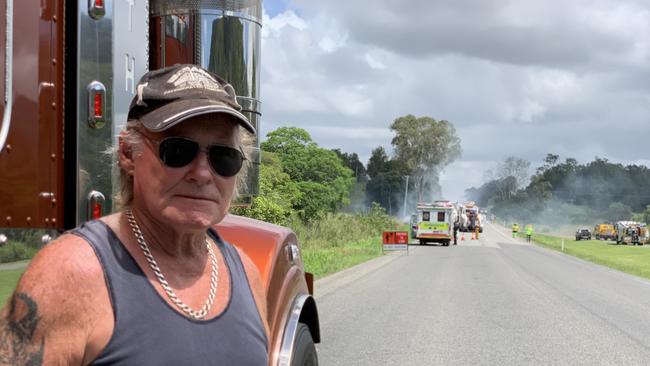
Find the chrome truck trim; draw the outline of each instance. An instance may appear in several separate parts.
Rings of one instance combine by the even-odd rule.
[[[262,8],[260,0],[150,0],[150,9],[152,38],[150,64],[151,68],[160,68],[178,63],[193,63],[219,75],[232,84],[237,92],[237,99],[244,113],[260,134],[261,104],[259,99]],[[252,147],[245,150],[248,160],[253,163],[248,166],[246,182],[239,186],[240,200],[235,205],[251,203],[252,197],[259,193],[258,179],[260,163],[259,136],[253,136]]]
[[[113,199],[119,191],[118,172],[115,166],[114,158],[108,154],[112,147],[117,146],[119,132],[125,127],[130,102],[135,92],[135,86],[140,77],[148,71],[149,17],[149,1],[119,0],[121,1],[105,1],[100,12],[95,9],[92,1],[80,1],[78,11],[77,40],[77,125],[76,214],[75,225],[90,219],[91,205],[91,192],[97,192],[105,196],[105,204],[101,206],[103,216],[115,210]],[[103,101],[104,119],[96,122],[93,117],[92,102],[89,98],[93,92],[103,93]]]
[[[6,0],[6,35],[5,66],[5,106],[1,129],[0,130],[0,154],[5,146],[10,128],[13,103],[13,32],[13,0]]]
[[[77,32],[76,109],[76,193],[76,213],[75,224],[91,219],[89,215],[88,198],[91,191],[101,192],[106,198],[106,209],[110,208],[111,202],[111,176],[110,159],[104,158],[104,154],[111,146],[112,140],[113,118],[114,113],[111,101],[112,89],[112,71],[113,55],[112,51],[113,37],[113,10],[114,2],[108,0],[104,4],[104,16],[98,16],[93,10],[91,1],[78,1]],[[91,123],[91,115],[95,113],[89,100],[89,94],[97,89],[99,85],[105,86],[103,123]]]
[[[165,1],[154,1],[151,7],[151,16],[173,15],[179,12],[184,13],[188,13],[194,11],[199,11],[204,14],[226,15],[233,16],[253,21],[257,23],[261,26],[262,22],[262,5],[260,0],[241,0],[237,1],[231,0],[169,0]]]
[[[307,301],[311,296],[304,294],[299,294],[294,300],[290,310],[283,334],[282,342],[280,349],[278,360],[278,366],[290,366],[293,358],[293,354],[296,332],[304,308]]]

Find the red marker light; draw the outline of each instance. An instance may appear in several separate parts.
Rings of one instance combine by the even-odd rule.
[[[95,118],[101,118],[103,117],[102,110],[102,96],[99,92],[94,95],[94,114]]]
[[[102,0],[94,0],[94,4],[96,8],[103,8],[104,6],[104,1]]]
[[[96,202],[93,204],[92,211],[92,217],[93,219],[97,219],[101,217],[102,215],[102,205],[100,202]]]

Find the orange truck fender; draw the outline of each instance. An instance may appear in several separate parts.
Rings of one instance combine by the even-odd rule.
[[[320,342],[320,331],[317,307],[312,292],[312,276],[304,271],[303,263],[296,235],[288,228],[249,218],[228,214],[215,228],[225,240],[243,250],[251,259],[257,267],[266,293],[268,321],[270,332],[269,365],[291,365],[296,348],[296,334],[301,323],[308,327],[314,343]]]

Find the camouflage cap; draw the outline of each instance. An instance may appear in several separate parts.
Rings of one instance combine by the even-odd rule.
[[[205,70],[196,65],[188,64],[178,64],[172,66],[148,72],[138,82],[135,95],[129,107],[128,120],[137,119],[150,131],[157,132],[166,130],[189,118],[200,115],[216,113],[224,113],[233,116],[238,123],[249,131],[254,134],[256,130],[249,121],[241,112],[241,106],[237,103],[235,89],[224,80],[215,74]]]

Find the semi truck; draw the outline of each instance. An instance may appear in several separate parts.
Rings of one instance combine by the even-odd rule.
[[[105,152],[115,146],[118,133],[126,123],[128,105],[134,94],[137,81],[147,71],[179,63],[197,64],[221,76],[234,86],[244,113],[259,132],[261,115],[259,93],[262,10],[261,0],[222,1],[138,0],[48,0],[34,1],[0,0],[0,28],[6,32],[0,39],[0,116],[0,230],[47,230],[51,233],[59,233],[117,210],[112,199],[119,189],[113,158]],[[215,228],[225,239],[244,250],[258,268],[266,291],[270,343],[269,354],[270,365],[317,365],[317,357],[314,343],[320,342],[320,328],[316,303],[313,296],[313,276],[304,270],[298,238],[290,229],[235,215],[229,215]],[[260,156],[258,136],[246,153],[251,163],[239,204],[247,204],[257,192]]]
[[[453,238],[453,224],[457,217],[456,212],[452,203],[448,201],[437,201],[430,203],[420,203],[417,205],[416,222],[414,227],[415,237],[422,246],[430,242],[435,242],[440,243],[444,246],[449,246]]]

